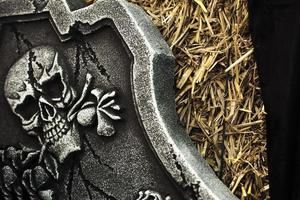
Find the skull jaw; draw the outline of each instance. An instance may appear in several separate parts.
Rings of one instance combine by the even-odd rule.
[[[54,154],[57,158],[60,163],[63,163],[70,154],[81,150],[80,139],[80,135],[74,123],[73,125],[67,133],[66,135],[65,135],[48,148],[48,150]]]

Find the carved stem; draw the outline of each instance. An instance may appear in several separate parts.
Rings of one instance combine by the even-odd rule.
[[[80,106],[82,105],[83,101],[87,95],[88,91],[93,79],[93,76],[91,74],[87,73],[86,77],[86,81],[84,86],[83,89],[82,93],[79,99],[70,110],[68,114],[67,113],[67,118],[70,123],[75,117],[77,113]]]

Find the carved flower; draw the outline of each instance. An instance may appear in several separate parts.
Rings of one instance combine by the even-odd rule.
[[[115,113],[121,110],[120,106],[116,104],[116,102],[114,98],[116,97],[116,92],[114,91],[108,92],[106,93],[102,90],[97,88],[93,90],[92,89],[91,93],[95,98],[96,96],[97,103],[93,102],[94,101],[89,101],[83,104],[83,105],[78,113],[77,118],[78,122],[83,126],[88,126],[92,125],[97,119],[97,131],[98,135],[103,136],[111,136],[115,133],[115,129],[112,123],[112,121],[121,120],[121,117]]]
[[[145,191],[144,192],[142,191],[139,192],[139,198],[136,200],[172,200],[170,196],[168,196],[164,198],[157,192],[149,190]]]
[[[45,155],[43,159],[41,159],[41,152],[36,150],[29,149],[23,148],[22,150],[18,150],[14,147],[10,147],[5,150],[0,150],[0,194],[5,200],[18,199],[18,200],[25,199],[36,199],[49,200],[53,199],[54,193],[54,186],[49,183],[55,182],[52,180],[57,180],[59,176],[57,168],[57,163],[55,159],[49,154]]]

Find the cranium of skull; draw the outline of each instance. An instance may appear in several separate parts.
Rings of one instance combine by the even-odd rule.
[[[21,120],[23,128],[31,135],[37,136],[43,145],[46,145],[49,151],[56,155],[59,161],[62,162],[67,158],[70,153],[80,150],[80,138],[75,123],[67,120],[67,114],[73,104],[76,97],[75,91],[69,83],[68,76],[62,59],[56,50],[48,46],[41,46],[33,49],[28,52],[15,63],[10,69],[7,76],[5,86],[5,96],[12,110]]]

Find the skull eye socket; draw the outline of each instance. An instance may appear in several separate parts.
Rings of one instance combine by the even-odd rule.
[[[42,87],[44,95],[49,98],[53,100],[54,99],[60,100],[63,96],[64,85],[63,84],[61,75],[57,73],[49,80],[43,83]]]
[[[16,106],[15,112],[21,116],[26,120],[28,121],[29,120],[39,111],[38,103],[36,99],[34,97],[30,96],[26,96],[26,97],[23,103]]]

